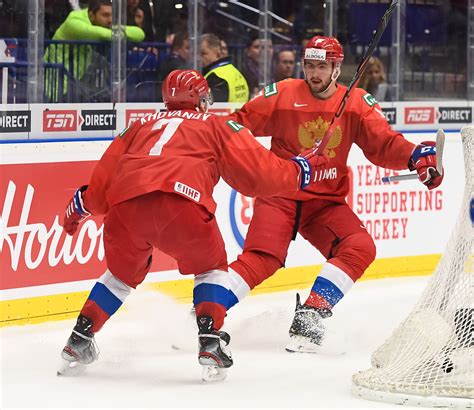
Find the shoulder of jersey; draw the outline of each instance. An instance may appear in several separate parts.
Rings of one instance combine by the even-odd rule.
[[[378,102],[372,94],[368,93],[368,92],[361,88],[356,88],[353,90],[355,95],[354,94],[355,99],[358,103],[359,106],[363,109],[369,109],[375,106]]]
[[[259,92],[253,99],[255,99],[259,97],[268,98],[278,95],[286,90],[294,89],[303,84],[305,84],[304,80],[289,78],[291,79],[287,79],[274,83],[272,83],[266,86],[261,90]]]
[[[142,126],[140,119],[138,119],[123,129],[117,136],[117,137],[122,138],[128,133],[132,130],[139,128]]]
[[[232,119],[226,116],[215,115],[212,119],[211,118],[206,122],[210,122],[214,124],[215,124],[215,126],[221,127],[228,133],[237,133],[241,131],[241,130],[245,128],[243,125]]]

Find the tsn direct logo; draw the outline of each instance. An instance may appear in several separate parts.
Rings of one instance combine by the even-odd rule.
[[[77,129],[77,110],[43,110],[43,132],[53,132],[76,131]]]
[[[155,114],[156,110],[154,109],[127,109],[126,112],[126,127],[127,127],[131,126],[134,122],[146,116],[151,114]]]
[[[253,208],[255,199],[250,197],[245,196],[232,189],[230,196],[229,211],[229,217],[234,238],[241,248],[243,248],[246,235],[249,225],[253,215]]]
[[[434,107],[405,107],[405,124],[433,124],[435,120],[435,111]]]

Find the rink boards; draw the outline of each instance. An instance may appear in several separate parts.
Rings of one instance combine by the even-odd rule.
[[[117,129],[141,117],[137,113],[161,109],[160,105],[141,104],[139,108],[117,107],[115,114],[102,108],[103,116],[95,117],[82,106],[69,105],[67,111],[51,116],[51,111],[40,106],[23,110],[23,120],[19,118],[14,122],[11,114],[8,124],[27,125],[27,117],[31,120],[28,136],[33,136],[34,126],[41,128],[37,139],[24,143],[14,140],[24,133],[2,133],[6,123],[4,110],[0,124],[1,173],[0,198],[2,210],[0,238],[1,281],[0,296],[0,326],[58,320],[76,316],[96,278],[105,270],[102,218],[91,218],[83,224],[74,238],[64,236],[60,225],[65,205],[77,187],[87,183],[94,164],[111,141],[106,136],[111,130],[94,131],[99,139],[94,141],[78,141],[73,139],[92,135],[84,127],[113,127]],[[460,112],[445,114],[447,108],[437,103],[424,102],[420,105],[405,103],[384,105],[384,111],[396,128],[406,131],[406,137],[416,143],[428,139],[434,140],[436,127],[448,129],[445,151],[445,177],[442,187],[430,192],[418,181],[403,182],[385,185],[380,182],[382,176],[396,174],[371,165],[356,146],[352,151],[349,160],[351,172],[351,188],[347,200],[376,241],[378,256],[362,279],[431,274],[448,239],[459,209],[464,186],[464,173],[459,129],[466,118],[472,123],[472,106],[462,107],[462,103],[442,103]],[[252,213],[253,199],[242,196],[221,181],[216,188],[214,196],[218,206],[216,215],[225,241],[229,262],[240,253]],[[285,268],[255,289],[253,293],[260,293],[310,287],[324,258],[299,236],[291,245]],[[186,302],[192,299],[192,278],[177,273],[175,261],[156,251],[151,271],[144,284]],[[71,129],[51,131],[58,122]],[[444,123],[443,118],[460,119],[454,123]],[[224,111],[228,108],[221,105],[216,109]],[[262,138],[262,143],[268,146],[268,139]],[[57,142],[41,142],[53,138]]]

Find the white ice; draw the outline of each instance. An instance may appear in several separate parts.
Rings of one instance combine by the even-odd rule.
[[[73,320],[26,326],[0,328],[1,358],[1,408],[13,407],[46,408],[130,407],[273,408],[281,407],[292,408],[395,408],[395,405],[367,401],[351,396],[351,374],[369,367],[370,355],[391,333],[398,324],[411,310],[427,282],[427,278],[419,277],[358,282],[348,295],[337,307],[328,325],[327,353],[323,355],[287,353],[284,349],[294,308],[296,291],[269,294],[249,297],[228,313],[225,328],[232,336],[231,345],[235,365],[229,369],[226,381],[210,384],[200,382],[201,368],[197,361],[197,340],[194,320],[190,314],[189,305],[179,304],[157,292],[137,290],[127,300],[127,309],[119,311],[96,336],[101,353],[98,361],[89,366],[81,377],[57,377],[56,372],[61,350],[74,324]],[[301,290],[302,297],[306,297],[308,290]]]

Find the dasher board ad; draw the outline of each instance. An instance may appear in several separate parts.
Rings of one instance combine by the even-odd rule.
[[[112,138],[134,122],[148,115],[158,113],[166,109],[163,103],[100,103],[96,104],[58,104],[2,105],[0,112],[0,140],[45,139]],[[472,124],[474,102],[465,100],[459,101],[432,101],[380,103],[384,115],[391,126],[399,130],[435,130],[439,127],[450,130],[458,130],[464,125]],[[240,108],[242,104],[230,103],[215,103],[210,108],[210,112],[221,115],[225,115]]]
[[[0,258],[2,269],[1,290],[79,281],[96,278],[105,270],[103,242],[103,217],[91,217],[83,223],[74,237],[65,236],[61,224],[65,207],[77,187],[88,183],[93,167],[110,142],[106,141],[86,142],[73,142],[0,145],[2,153],[0,196],[1,215]],[[370,164],[359,149],[352,149],[349,159],[351,174],[351,189],[346,199],[376,242],[378,258],[441,253],[449,236],[459,209],[464,187],[464,174],[460,133],[447,133],[444,159],[445,177],[443,184],[436,190],[429,191],[417,180],[386,184],[381,183],[381,177],[403,172],[388,171]],[[226,246],[229,262],[240,254],[253,211],[253,199],[236,192],[221,180],[214,191],[214,197],[218,205],[216,215]],[[310,244],[299,236],[291,244],[286,263],[286,267],[305,266],[323,263],[324,259]],[[154,252],[152,272],[174,272],[171,278],[180,278],[175,261],[161,252]],[[434,140],[435,134],[415,134],[407,136],[415,143],[424,140]]]

